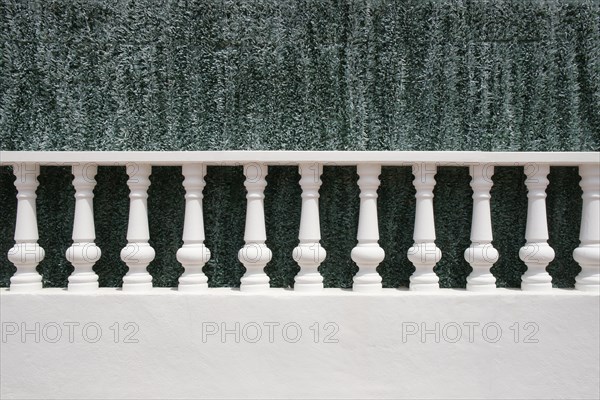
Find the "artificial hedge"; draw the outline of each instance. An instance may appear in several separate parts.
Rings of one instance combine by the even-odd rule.
[[[208,0],[204,1],[0,0],[0,150],[222,150],[226,149],[570,151],[600,150],[600,4],[594,0],[375,1]],[[211,286],[237,286],[244,270],[236,255],[243,242],[245,195],[241,167],[209,167],[205,195],[206,243],[214,256],[205,268]],[[359,199],[354,167],[325,167],[321,197],[322,243],[329,255],[320,268],[327,286],[348,287],[357,268],[349,257],[356,237]],[[437,242],[444,255],[436,270],[444,287],[464,287],[470,268],[461,255],[469,243],[471,204],[468,170],[463,167],[442,167],[436,176],[435,203]],[[411,240],[415,201],[409,168],[383,167],[379,192],[380,243],[387,255],[379,270],[387,287],[405,286],[413,269],[405,256]],[[70,243],[74,203],[69,169],[62,167],[43,167],[38,192],[39,243],[47,252],[39,268],[46,286],[65,286],[72,268],[63,256]],[[149,195],[151,242],[158,254],[149,268],[156,286],[175,286],[182,269],[174,255],[181,242],[184,200],[180,167],[154,167]],[[294,167],[270,167],[266,192],[267,243],[275,255],[266,269],[273,286],[290,287],[298,269],[290,255],[297,242],[300,207],[299,177]],[[522,167],[497,167],[492,192],[494,244],[502,256],[493,270],[500,286],[518,287],[525,266],[518,258],[518,249],[524,242],[526,195]],[[95,267],[102,286],[119,286],[126,269],[118,254],[125,244],[128,204],[125,170],[118,167],[99,167],[95,201],[97,242],[104,254]],[[581,202],[576,168],[551,168],[548,195],[550,242],[558,255],[548,268],[557,287],[572,287],[579,268],[570,255],[578,243]],[[4,255],[12,245],[16,200],[10,167],[0,167],[0,286],[7,286],[14,268]]]

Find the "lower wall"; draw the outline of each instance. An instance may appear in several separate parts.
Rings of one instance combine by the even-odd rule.
[[[468,293],[461,290],[445,289],[435,293],[419,293],[390,289],[378,294],[360,294],[338,289],[326,289],[322,294],[303,294],[276,288],[264,294],[248,294],[226,288],[212,289],[204,294],[183,294],[171,289],[156,288],[149,294],[126,294],[116,289],[102,289],[92,295],[73,294],[60,289],[46,289],[34,294],[19,294],[0,289],[0,315],[2,331],[0,362],[2,398],[262,398],[599,398],[599,295],[557,289],[545,294],[524,293],[518,290],[499,289],[493,294]]]

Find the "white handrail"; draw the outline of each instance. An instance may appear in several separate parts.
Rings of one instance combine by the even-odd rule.
[[[199,162],[209,165],[238,165],[257,162],[273,165],[298,165],[302,163],[321,163],[325,165],[355,165],[363,163],[374,163],[382,165],[411,166],[415,163],[433,163],[439,166],[468,166],[481,163],[487,163],[495,165],[525,165],[531,163],[545,163],[554,166],[575,166],[587,164],[600,164],[600,152],[499,152],[457,151],[164,151],[27,151],[0,151],[0,166],[23,162],[32,162],[41,165],[71,165],[75,163],[94,163],[100,165],[125,165],[129,163],[142,163],[156,166],[167,165],[179,165]]]

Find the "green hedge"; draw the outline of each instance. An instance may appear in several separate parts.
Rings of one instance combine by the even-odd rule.
[[[229,149],[599,151],[600,147],[600,4],[595,1],[332,1],[250,0],[228,1],[16,1],[0,0],[0,150],[216,150]],[[207,244],[214,256],[205,268],[212,286],[237,286],[245,268],[237,261],[237,251],[243,244],[245,197],[241,167],[211,167],[208,172],[205,202]],[[358,221],[358,191],[354,167],[325,167],[321,195],[322,243],[329,255],[320,269],[328,286],[348,287],[357,268],[350,258]],[[436,270],[444,287],[463,287],[470,268],[461,255],[469,243],[471,195],[467,168],[439,168],[435,193],[436,230],[443,257]],[[413,269],[406,257],[414,221],[414,194],[410,169],[386,167],[382,170],[379,202],[381,241],[387,257],[379,268],[386,286],[406,285]],[[47,255],[39,267],[46,286],[64,286],[72,268],[63,257],[69,245],[74,203],[70,172],[66,168],[43,167],[38,191],[40,242]],[[149,268],[157,286],[174,286],[182,270],[174,255],[181,242],[184,203],[180,167],[154,167],[149,197],[151,241],[158,255]],[[516,254],[524,241],[527,196],[521,167],[497,167],[492,192],[494,244],[502,256],[493,270],[501,286],[518,287],[525,267]],[[297,242],[300,202],[297,171],[290,167],[273,167],[269,170],[266,203],[268,244],[275,256],[266,269],[274,286],[289,287],[298,268],[290,257]],[[128,206],[125,170],[117,167],[100,167],[95,202],[97,241],[104,254],[95,268],[103,286],[119,286],[126,269],[118,255],[125,242]],[[577,245],[581,202],[576,168],[551,168],[548,203],[550,242],[558,255],[548,268],[557,287],[571,287],[579,268],[570,255]],[[12,247],[16,199],[10,167],[1,167],[0,178],[0,254]],[[7,286],[14,267],[0,255],[0,286]]]

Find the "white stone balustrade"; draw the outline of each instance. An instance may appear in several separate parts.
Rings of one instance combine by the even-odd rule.
[[[142,164],[132,163],[127,165],[127,172],[129,176],[127,183],[130,190],[130,204],[127,237],[128,242],[121,252],[121,259],[125,262],[129,269],[123,279],[123,291],[140,292],[152,289],[152,276],[148,273],[147,268],[148,264],[155,258],[155,252],[148,242],[150,237],[149,233],[147,203],[148,196],[147,191],[150,185],[149,177],[151,173],[151,166],[147,164]]]
[[[299,234],[299,245],[293,250],[293,259],[297,262],[301,269],[295,278],[294,290],[299,291],[319,291],[323,289],[323,278],[318,270],[319,265],[323,262],[326,256],[326,252],[320,243],[321,235],[320,230],[319,207],[319,189],[322,183],[320,177],[323,171],[323,165],[318,163],[305,163],[299,165],[299,172],[301,176],[300,183],[302,190],[302,201],[301,216]]]
[[[42,277],[36,270],[37,265],[42,261],[45,255],[44,249],[37,242],[39,238],[38,231],[36,209],[36,190],[39,184],[37,178],[40,172],[40,166],[36,163],[23,162],[13,164],[13,171],[16,178],[14,184],[17,189],[17,211],[15,232],[14,236],[15,244],[8,253],[8,259],[16,266],[17,270],[10,280],[10,290],[16,292],[22,292],[42,289]]]
[[[187,164],[182,167],[182,172],[185,178],[183,184],[186,191],[185,200],[186,198],[184,227],[183,234],[183,245],[177,252],[177,260],[181,263],[184,268],[184,272],[179,279],[179,284],[178,289],[181,291],[200,291],[208,288],[208,277],[203,273],[202,269],[206,263],[210,258],[210,251],[204,244],[205,237],[202,202],[203,196],[203,190],[206,184],[204,178],[206,174],[206,164]]]
[[[377,210],[377,192],[380,182],[378,178],[381,172],[381,166],[376,164],[359,164],[357,170],[359,177],[358,183],[360,190],[360,210],[357,236],[358,244],[353,249],[351,253],[351,258],[358,265],[359,270],[353,279],[353,290],[359,292],[371,292],[380,290],[382,287],[382,279],[376,270],[377,266],[382,262],[385,256],[385,252],[378,244],[379,236]]]
[[[431,163],[419,163],[413,165],[412,171],[415,178],[413,181],[416,191],[416,208],[413,238],[414,242],[413,246],[408,250],[408,258],[412,262],[416,269],[410,278],[410,290],[434,290],[439,289],[439,279],[433,269],[442,256],[440,249],[436,246],[435,241],[436,237],[435,230],[433,202],[433,192],[436,182],[434,177],[437,172],[437,168],[435,164]]]
[[[493,184],[492,178],[494,171],[493,165],[487,164],[470,165],[470,174],[472,179],[470,184],[473,190],[473,209],[471,231],[471,246],[465,251],[464,256],[466,260],[471,266],[473,270],[467,278],[467,290],[472,291],[488,291],[496,289],[495,278],[489,270],[499,258],[499,254],[492,244],[492,232],[490,202],[491,197],[490,190]]]
[[[98,289],[98,275],[93,271],[93,267],[101,256],[101,250],[95,243],[95,228],[93,210],[93,190],[96,184],[95,178],[97,171],[97,165],[92,163],[80,163],[72,166],[73,184],[75,191],[75,207],[72,240],[73,244],[66,250],[66,258],[74,266],[74,270],[68,279],[68,290],[74,292],[88,292]]]
[[[208,165],[243,165],[247,198],[244,244],[237,256],[246,269],[239,290],[246,292],[265,292],[270,288],[270,280],[264,269],[273,255],[266,243],[264,195],[268,165],[293,165],[299,168],[302,199],[298,244],[290,256],[301,266],[293,287],[296,292],[323,292],[323,278],[319,269],[327,254],[320,242],[319,192],[324,163],[340,166],[356,166],[359,177],[360,199],[357,244],[348,255],[360,269],[353,280],[353,290],[359,292],[382,292],[382,281],[377,269],[386,254],[378,242],[377,190],[382,166],[412,165],[416,192],[415,217],[413,235],[414,242],[407,255],[416,269],[410,278],[410,290],[439,290],[439,279],[433,269],[442,257],[436,242],[433,195],[437,166],[469,166],[473,196],[473,212],[471,224],[471,244],[463,253],[473,270],[467,278],[467,291],[489,291],[497,294],[495,279],[490,270],[500,257],[492,242],[491,190],[494,166],[523,166],[525,170],[528,202],[525,244],[518,252],[527,269],[522,278],[522,291],[552,291],[552,280],[546,268],[556,255],[549,244],[546,198],[550,166],[579,166],[583,203],[581,216],[580,245],[573,252],[573,258],[582,267],[575,284],[576,290],[598,294],[600,290],[600,154],[592,152],[565,153],[403,152],[289,152],[285,151],[171,152],[7,152],[1,151],[0,165],[12,166],[16,177],[17,203],[14,243],[6,258],[16,266],[16,273],[10,279],[10,292],[25,292],[42,288],[42,276],[35,270],[44,257],[44,250],[39,244],[36,202],[40,165],[67,165],[72,168],[75,205],[71,246],[66,250],[66,258],[74,267],[67,286],[70,292],[98,292],[98,277],[93,268],[100,258],[101,250],[96,244],[93,203],[97,165],[119,165],[127,167],[130,204],[126,246],[119,255],[129,268],[123,279],[123,292],[145,292],[152,288],[152,277],[146,270],[156,253],[149,243],[148,208],[147,201],[152,165],[182,166],[185,192],[185,215],[182,246],[175,256],[184,268],[178,287],[180,292],[208,292],[208,279],[202,270],[212,255],[205,245],[203,194]]]
[[[574,259],[578,262],[582,269],[576,278],[575,289],[596,293],[600,292],[600,168],[596,165],[583,165],[579,167],[579,172],[582,178],[580,184],[583,191],[583,201],[580,234],[580,246],[574,250],[573,255]]]
[[[527,242],[519,251],[520,258],[527,266],[527,270],[522,277],[521,290],[532,291],[552,290],[552,279],[546,270],[547,265],[554,259],[555,253],[548,243],[548,233],[546,209],[546,188],[549,183],[547,176],[549,172],[549,164],[543,164],[531,163],[524,166],[526,177],[525,183],[528,190],[527,196],[528,200],[527,220],[525,237]]]
[[[264,190],[267,184],[266,179],[268,168],[266,164],[258,163],[252,163],[244,165],[244,174],[246,178],[244,184],[247,190],[247,205],[244,240],[246,245],[238,252],[238,257],[240,261],[245,267],[246,271],[241,280],[240,290],[250,292],[267,290],[270,286],[269,284],[270,280],[268,276],[264,271],[265,266],[272,259],[272,253],[265,243],[266,239],[266,232],[264,212]]]

